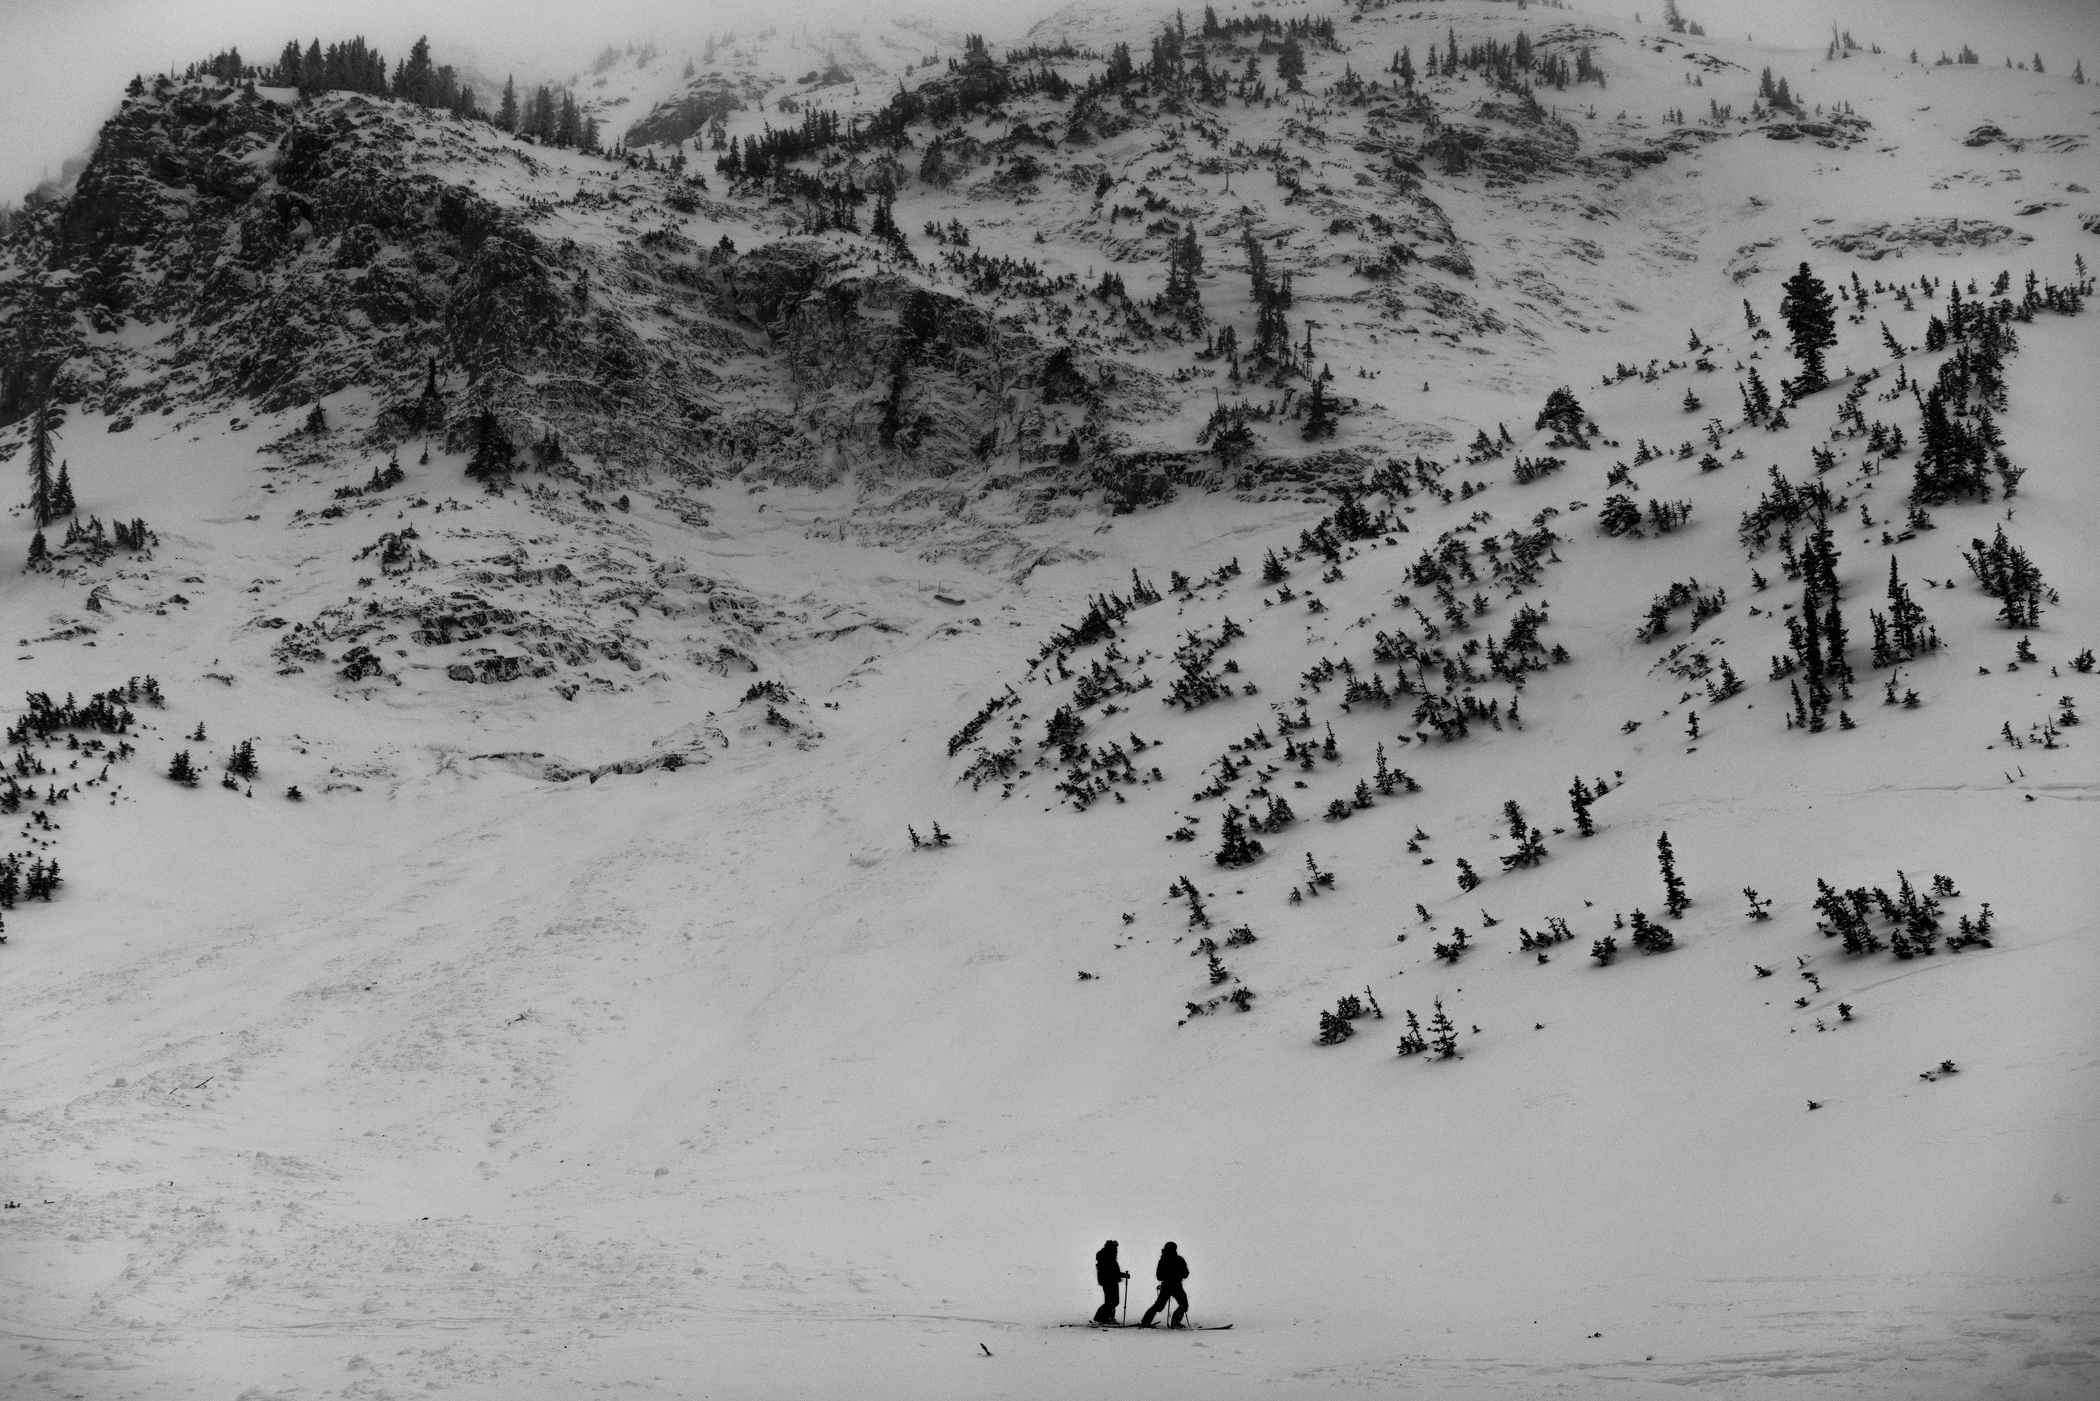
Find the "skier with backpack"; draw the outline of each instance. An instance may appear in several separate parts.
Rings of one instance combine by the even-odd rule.
[[[1118,1242],[1111,1239],[1095,1255],[1097,1284],[1103,1289],[1103,1302],[1094,1315],[1093,1323],[1109,1325],[1115,1324],[1120,1283],[1129,1279],[1129,1274],[1121,1269],[1118,1258]]]
[[[1178,1253],[1176,1244],[1172,1241],[1165,1243],[1155,1271],[1155,1277],[1159,1287],[1158,1297],[1142,1317],[1137,1327],[1153,1328],[1155,1316],[1171,1301],[1176,1305],[1168,1323],[1171,1328],[1182,1328],[1189,1306],[1184,1284],[1190,1273],[1187,1263]]]

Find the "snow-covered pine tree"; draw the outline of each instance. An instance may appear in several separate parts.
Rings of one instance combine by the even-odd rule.
[[[1437,997],[1433,1001],[1433,1013],[1430,1025],[1429,1045],[1437,1059],[1454,1059],[1460,1056],[1455,1028],[1442,1005],[1441,998]]]
[[[56,484],[53,463],[55,452],[54,446],[60,419],[47,390],[31,415],[29,439],[30,452],[27,470],[30,483],[29,507],[33,526],[40,531],[60,518],[55,503]],[[41,556],[32,550],[32,560]]]
[[[1405,1014],[1407,1029],[1398,1042],[1397,1051],[1398,1055],[1405,1057],[1427,1052],[1428,1044],[1416,1015],[1411,1009],[1406,1009]]]
[[[1248,835],[1244,812],[1235,805],[1229,805],[1221,819],[1221,843],[1213,858],[1216,864],[1230,868],[1245,866],[1260,858],[1264,851],[1263,844]]]
[[[58,475],[53,485],[50,504],[55,519],[77,515],[78,506],[70,476],[69,463],[62,461]]]
[[[1676,872],[1674,853],[1666,831],[1658,837],[1657,850],[1665,892],[1665,905],[1672,918],[1680,917],[1684,909],[1690,902],[1682,880]]]
[[[1794,391],[1802,396],[1822,388],[1827,382],[1823,352],[1837,344],[1833,300],[1823,283],[1817,279],[1806,262],[1802,262],[1794,275],[1784,285],[1780,313],[1787,326],[1792,350],[1801,364],[1801,373],[1793,382]]]

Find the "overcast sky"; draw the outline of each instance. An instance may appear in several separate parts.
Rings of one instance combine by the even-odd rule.
[[[251,59],[269,61],[293,35],[330,41],[360,33],[395,60],[418,33],[429,33],[441,60],[471,57],[476,66],[552,78],[577,71],[606,43],[684,36],[800,19],[845,23],[881,11],[927,14],[1000,40],[1061,6],[1058,0],[663,0],[522,0],[0,0],[0,200],[15,202],[44,175],[56,175],[66,157],[86,150],[131,73],[177,68],[231,43]],[[1833,20],[1897,53],[1914,46],[1931,55],[1969,41],[1993,64],[2043,50],[2056,72],[2083,56],[2089,72],[2100,78],[2100,0],[1678,0],[1684,15],[1702,21],[1714,37],[1814,46]],[[1656,22],[1663,0],[1575,0],[1574,6]],[[1171,0],[1132,0],[1130,8],[1171,10]],[[1190,19],[1201,13],[1202,0],[1189,0]],[[1498,7],[1498,15],[1516,21],[1514,7]]]

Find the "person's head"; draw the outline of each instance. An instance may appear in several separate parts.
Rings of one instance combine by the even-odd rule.
[[[1118,1249],[1118,1242],[1112,1239],[1105,1241],[1104,1249],[1112,1253]]]
[[[1170,1255],[1177,1253],[1177,1247],[1175,1243],[1170,1241],[1165,1244],[1163,1248],[1163,1254]]]

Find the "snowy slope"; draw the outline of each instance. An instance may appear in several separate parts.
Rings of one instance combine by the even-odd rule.
[[[151,673],[165,690],[104,785],[61,737],[28,753],[80,793],[8,818],[6,849],[56,854],[66,885],[6,913],[0,1375],[22,1396],[1168,1396],[2085,1397],[2100,1384],[2100,1105],[2093,1093],[2095,763],[2086,725],[2039,737],[2066,695],[2090,718],[2100,697],[2071,659],[2100,642],[2095,313],[2019,322],[2002,427],[2019,495],[1932,509],[1933,529],[1900,541],[1913,451],[1879,463],[1837,425],[1843,377],[1770,430],[1740,423],[1737,382],[1788,377],[1779,283],[1804,259],[1831,285],[2075,278],[2089,194],[2095,89],[1993,67],[1913,69],[1891,55],[1787,72],[1810,100],[1849,103],[1872,127],[1851,146],[1730,132],[1625,180],[1585,219],[1583,175],[1435,186],[1478,269],[1468,294],[1520,329],[1452,334],[1368,295],[1262,167],[1231,182],[1276,245],[1353,413],[1337,441],[1409,465],[1410,492],[1366,491],[1390,525],[1326,562],[1301,545],[1337,500],[1285,480],[1120,516],[979,480],[948,494],[658,479],[609,513],[610,470],[484,497],[442,449],[387,492],[321,513],[368,471],[368,398],[332,396],[333,438],[264,454],[302,415],[167,415],[118,434],[81,412],[60,439],[88,514],[152,522],[156,549],[0,578],[4,695],[88,693]],[[1526,603],[1569,657],[1527,677],[1520,715],[1447,744],[1411,718],[1303,679],[1323,659],[1372,671],[1375,636],[1442,615],[1412,567],[1447,540],[1464,544],[1486,606],[1461,637],[1501,639]],[[359,606],[375,537],[409,523],[429,560],[385,587],[440,597],[478,572],[565,566],[577,577],[514,595],[555,633],[551,675],[453,683],[480,643],[372,639],[380,676],[283,669],[280,626]],[[1766,679],[1802,587],[1735,537],[1773,467],[1805,483],[1824,447],[1856,684],[1850,731],[1789,730],[1787,682]],[[1895,887],[1948,876],[1947,926],[1991,903],[1994,947],[1850,957],[1817,931],[1816,884]],[[1760,64],[1799,64],[1799,51],[1703,45],[1731,65],[1686,88],[1683,49],[1642,56],[1597,39],[1615,76],[1583,149],[1659,137],[1666,107],[1749,101]],[[1111,1236],[1141,1287],[1160,1241],[1181,1243],[1196,1317],[1232,1332],[1115,1336],[1055,1328],[1093,1306],[1088,1257]],[[1112,244],[1081,218],[911,185],[898,223],[968,219],[979,249],[1097,273]],[[1861,410],[1918,433],[1898,372],[1928,385],[1947,352],[1889,357],[1879,326],[1916,348],[1945,291],[1840,317],[1832,375],[1876,372]],[[1212,862],[1225,803],[1245,805],[1300,698],[1339,753],[1273,775],[1299,818],[1239,870]],[[1077,707],[1089,746],[1148,741],[1129,781],[1074,810],[1046,724],[1096,664],[1153,686]],[[1947,646],[1900,669],[1920,707],[1884,706],[1865,642],[1892,555]],[[1960,555],[2002,524],[2058,592],[2034,630],[2004,629]],[[1465,4],[1366,16],[1358,72],[1463,25],[1506,36],[1514,8]],[[1692,898],[1667,953],[1588,957],[1617,914],[1663,916],[1655,840],[1667,831]],[[1231,695],[1192,711],[1162,703],[1177,647],[1233,620]],[[1595,523],[1622,461],[1637,498],[1691,502],[1683,530],[1611,539]],[[1251,317],[1230,229],[1206,227],[1205,307],[1244,330]],[[1045,648],[1133,573],[1166,596],[1122,615],[1111,642]],[[1558,538],[1521,594],[1496,585],[1482,542],[1547,528]],[[1639,640],[1652,597],[1687,579],[1728,594],[1715,616]],[[1459,1059],[1394,1055],[1405,1016],[1438,998],[1457,1024]],[[1594,447],[1550,448],[1532,418],[1563,383],[1600,427]],[[1330,824],[1381,745],[1421,786]],[[1340,1045],[1316,1045],[1320,1011],[1367,988],[1385,1011]],[[1545,832],[1544,863],[1504,874],[1506,800]],[[1201,891],[1228,981],[1213,984],[1174,881]],[[1911,223],[1957,217],[2005,229],[1985,246],[1932,246]],[[218,787],[217,764],[246,735],[262,755],[252,797]],[[1153,155],[1138,130],[1089,155],[1144,183]],[[1288,140],[1289,109],[1232,107],[1239,140]],[[1691,653],[1729,659],[1745,690],[1712,703]],[[1576,837],[1566,792],[1604,777],[1594,838]],[[976,750],[1012,747],[1012,783],[960,781]],[[1541,962],[1517,943],[1552,916],[1575,934]],[[1130,350],[1162,378],[1195,366],[1185,345]],[[951,756],[948,739],[1009,687],[1015,699]],[[1223,202],[1222,175],[1186,170],[1177,198]],[[618,218],[576,210],[567,236],[609,242]],[[185,747],[208,771],[194,791],[160,777]],[[1507,424],[1510,452],[1468,465],[1464,445]],[[1566,467],[1519,485],[1512,460],[1552,452]],[[1185,445],[1207,405],[1148,430]],[[1259,764],[1205,798],[1224,755]],[[1239,986],[1253,1004],[1187,1012]]]

